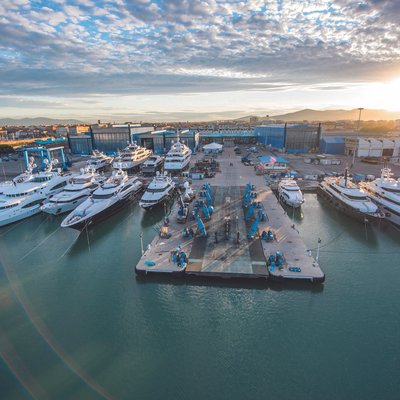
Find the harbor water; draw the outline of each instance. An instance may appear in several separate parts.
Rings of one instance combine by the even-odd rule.
[[[38,215],[22,222],[0,229],[0,399],[8,399],[214,399],[354,399],[398,399],[400,388],[398,373],[400,369],[400,308],[399,293],[400,271],[400,240],[398,231],[384,225],[371,228],[352,221],[318,200],[315,194],[305,194],[306,201],[301,211],[290,215],[299,233],[315,256],[319,237],[321,241],[319,260],[326,277],[325,285],[281,284],[226,281],[205,282],[200,280],[138,279],[133,270],[141,254],[139,235],[143,230],[145,246],[150,243],[163,216],[163,209],[144,212],[136,203],[78,237],[78,232],[58,227],[63,219]]]

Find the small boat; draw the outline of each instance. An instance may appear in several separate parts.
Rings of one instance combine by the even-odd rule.
[[[112,173],[111,177],[107,179],[105,183],[95,190],[92,195],[74,210],[62,221],[61,226],[81,230],[86,227],[94,224],[106,218],[122,209],[124,205],[130,202],[142,188],[142,182],[136,177],[129,178],[126,172],[121,170],[117,170]]]
[[[113,160],[113,157],[108,156],[101,152],[97,150],[93,150],[92,154],[90,158],[87,162],[87,166],[96,171],[101,171],[107,169],[111,164]]]
[[[291,207],[297,208],[301,206],[304,202],[304,197],[299,187],[295,181],[291,179],[286,179],[280,181],[278,185],[278,193],[279,199],[287,205]]]
[[[82,169],[79,174],[72,175],[71,181],[61,192],[51,197],[46,203],[41,206],[41,211],[54,215],[58,215],[69,212],[85,201],[100,185],[105,179],[104,175],[98,174],[95,170],[90,167],[86,167],[86,169]]]
[[[171,178],[167,173],[161,174],[158,171],[156,175],[151,182],[140,200],[139,205],[145,209],[149,209],[157,205],[162,203],[166,200],[170,198],[173,194],[175,190],[175,184]]]
[[[152,155],[152,150],[139,146],[135,142],[130,144],[123,150],[122,150],[114,160],[113,164],[113,168],[117,170],[120,169],[125,170],[129,170],[137,167],[146,161],[148,157]]]
[[[386,220],[398,228],[400,228],[400,179],[394,179],[390,169],[388,168],[383,168],[381,172],[381,177],[369,182],[361,182],[360,185],[374,203],[384,211]]]
[[[367,193],[361,189],[348,178],[346,169],[345,175],[341,177],[327,177],[318,185],[317,194],[338,210],[359,221],[365,223],[370,223],[379,221],[385,216],[372,201],[367,197]]]

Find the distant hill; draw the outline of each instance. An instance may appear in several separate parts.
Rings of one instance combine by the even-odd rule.
[[[72,119],[56,119],[41,117],[35,118],[24,118],[20,119],[6,118],[0,119],[0,126],[10,125],[11,126],[25,126],[38,125],[36,126],[43,125],[52,125],[56,124],[67,125],[83,124],[83,122],[78,120]]]
[[[321,110],[305,109],[296,112],[271,116],[270,119],[282,120],[287,122],[292,121],[301,121],[305,120],[312,121],[327,121],[350,120],[358,120],[359,113],[359,109],[345,110]],[[400,112],[389,112],[384,110],[364,109],[361,115],[361,120],[391,120],[400,118]]]

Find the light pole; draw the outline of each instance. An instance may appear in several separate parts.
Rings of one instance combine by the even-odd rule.
[[[316,261],[319,262],[319,258],[320,248],[321,240],[322,239],[318,238],[318,243],[317,250]]]
[[[357,126],[357,131],[361,130],[360,129],[360,125],[361,117],[362,110],[364,110],[364,108],[360,107],[362,108],[358,108],[359,112],[359,114]]]
[[[143,232],[141,232],[139,236],[140,236],[141,248],[141,252],[142,256],[144,254],[143,239]]]

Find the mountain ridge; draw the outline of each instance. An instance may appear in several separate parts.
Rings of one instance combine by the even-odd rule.
[[[57,124],[64,125],[85,124],[81,121],[76,119],[60,119],[56,118],[38,117],[33,118],[0,118],[0,126],[15,126],[48,125],[55,125]]]

